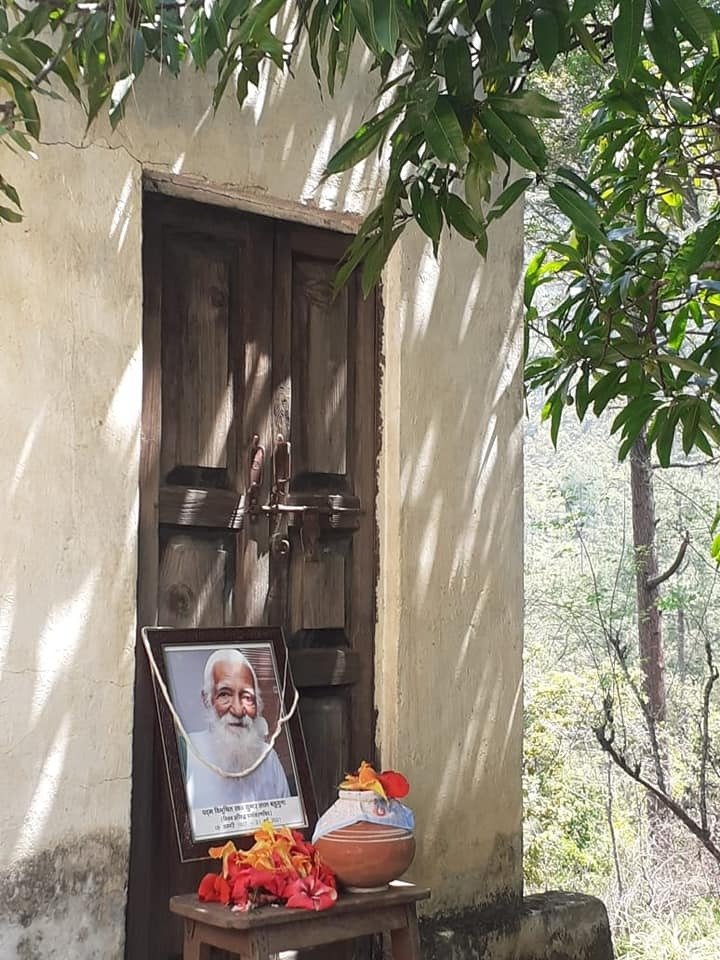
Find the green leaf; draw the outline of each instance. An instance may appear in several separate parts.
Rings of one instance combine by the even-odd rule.
[[[524,283],[524,306],[530,307],[540,276],[540,271],[547,254],[546,249],[541,249],[531,259],[525,272]]]
[[[688,39],[697,49],[701,49],[704,44],[708,45],[716,57],[718,55],[717,46],[717,38],[713,24],[706,10],[695,0],[665,0],[664,5],[675,23],[680,33]]]
[[[688,237],[678,253],[677,262],[682,265],[682,273],[686,279],[700,270],[720,238],[720,216],[715,216],[715,218],[709,221],[692,235]]]
[[[679,417],[679,412],[676,408],[670,412],[665,422],[659,430],[655,444],[658,456],[661,466],[667,468],[670,464],[675,430]]]
[[[667,344],[669,349],[675,350],[679,350],[685,338],[688,319],[688,309],[680,309],[676,311],[672,324]]]
[[[604,67],[602,52],[591,36],[585,24],[581,21],[575,21],[572,26],[583,47],[597,66]],[[596,5],[593,0],[593,6]]]
[[[473,157],[468,164],[464,180],[465,197],[473,212],[479,216],[482,211],[482,203],[490,201],[491,191],[490,178],[484,164],[480,161]]]
[[[0,189],[14,204],[20,208],[22,208],[20,198],[15,188],[0,175]]]
[[[362,287],[363,297],[367,298],[378,282],[389,253],[406,225],[402,224],[393,230],[387,242],[380,236],[377,241],[373,244],[365,255],[362,273]]]
[[[621,369],[614,369],[599,379],[589,393],[589,399],[593,404],[593,411],[596,416],[600,415],[611,400],[621,393],[620,381],[625,371]]]
[[[560,49],[560,27],[554,13],[544,9],[539,9],[533,16],[533,34],[535,46],[540,60],[546,71],[549,71]]]
[[[496,200],[488,213],[487,218],[488,223],[502,216],[520,197],[533,182],[533,178],[525,177],[515,181],[502,192]]]
[[[80,103],[82,99],[80,90],[77,84],[73,70],[70,64],[74,67],[75,65],[69,56],[65,58],[70,62],[61,61],[57,64],[54,71],[61,80],[74,99]]]
[[[260,27],[267,26],[272,19],[282,8],[285,4],[286,0],[261,0],[250,8],[244,21],[242,22],[238,31],[238,37],[242,43],[252,38]]]
[[[144,67],[146,48],[143,36],[141,30],[134,30],[131,63],[133,73],[136,77],[140,75]]]
[[[575,392],[575,406],[578,419],[582,422],[585,416],[589,402],[589,369],[585,369],[577,384]]]
[[[382,52],[382,47],[375,31],[374,16],[374,0],[349,0],[350,8],[357,27],[358,32],[370,50],[377,55],[380,56]]]
[[[29,49],[26,42],[16,40],[9,37],[4,37],[0,46],[5,53],[24,67],[33,75],[37,74],[41,70],[43,65],[41,60]]]
[[[400,38],[410,50],[422,50],[426,37],[424,19],[417,17],[414,9],[401,0],[398,5],[398,16],[400,24]]]
[[[618,0],[618,12],[613,24],[613,45],[616,62],[621,79],[627,81],[632,75],[639,50],[645,9],[645,0]]]
[[[390,54],[394,54],[398,43],[399,33],[398,6],[404,0],[373,0],[374,33],[381,47]]]
[[[496,113],[488,106],[483,106],[480,111],[480,119],[486,130],[498,146],[525,169],[541,172],[541,168],[537,161],[532,157],[525,144],[521,143],[517,136],[502,116]]]
[[[682,439],[683,450],[686,456],[690,453],[695,444],[699,429],[701,410],[701,401],[693,401],[693,403],[689,410],[684,411],[682,418],[683,430]]]
[[[650,16],[645,25],[645,36],[658,68],[668,80],[676,86],[680,85],[681,65],[681,51],[675,32],[673,22],[660,0],[650,0]]]
[[[653,396],[640,396],[629,401],[615,418],[609,431],[613,434],[623,426],[623,436],[634,441],[638,436],[662,401]]]
[[[558,392],[554,395],[551,413],[551,440],[554,448],[557,449],[557,441],[564,405],[562,398]]]
[[[590,199],[596,202],[600,202],[600,196],[590,183],[569,168],[561,165],[556,171],[557,175],[570,182]]]
[[[711,556],[716,562],[720,566],[720,534],[715,536],[711,544],[710,550]]]
[[[459,37],[451,40],[445,48],[443,57],[448,91],[463,102],[471,102],[474,98],[474,81],[468,41],[466,37]]]
[[[18,223],[22,221],[23,217],[21,213],[0,205],[0,218],[9,222]]]
[[[437,99],[433,108],[427,118],[425,132],[428,144],[437,158],[443,163],[452,163],[461,168],[467,160],[467,152],[461,127],[454,110],[450,98],[446,95],[441,95]]]
[[[535,91],[520,91],[520,93],[509,96],[502,96],[490,95],[487,100],[494,108],[508,112],[514,112],[533,117],[556,119],[562,117],[562,110],[557,102]]]
[[[410,193],[411,205],[413,213],[419,225],[423,231],[432,241],[436,253],[442,230],[443,218],[440,202],[432,187],[427,184],[414,183]]]
[[[540,167],[542,170],[547,165],[547,148],[534,123],[529,117],[517,113],[501,111],[497,111],[497,115],[503,120],[515,135],[517,139]]]
[[[362,125],[348,141],[332,156],[327,165],[325,173],[331,175],[347,170],[368,156],[380,143],[394,119],[402,108],[402,104],[395,104],[373,117],[368,123]]]
[[[12,85],[16,102],[22,114],[27,132],[31,136],[38,140],[41,127],[40,118],[37,106],[33,97],[29,90],[20,81],[14,81]]]
[[[708,457],[713,457],[713,450],[709,442],[702,429],[703,428],[698,428],[694,443],[697,448]]]
[[[466,239],[473,240],[480,236],[483,231],[482,225],[465,202],[455,194],[448,194],[445,199],[444,207],[446,216],[450,225]]]
[[[603,245],[607,245],[607,238],[603,232],[601,222],[597,212],[588,201],[579,195],[574,189],[563,183],[555,183],[549,189],[549,195],[558,208],[569,218],[577,233],[581,235],[586,235]]]

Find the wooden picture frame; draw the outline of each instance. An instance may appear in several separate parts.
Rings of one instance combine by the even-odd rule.
[[[164,755],[165,772],[170,794],[181,862],[208,859],[208,849],[233,839],[238,847],[250,847],[254,833],[263,821],[290,826],[310,836],[318,815],[308,758],[298,708],[281,724],[279,718],[291,712],[296,695],[282,629],[271,627],[231,627],[181,629],[158,627],[142,630],[170,700],[192,742],[188,747],[153,672],[153,680]],[[254,771],[243,777],[228,777],[225,773],[249,769],[263,756]]]

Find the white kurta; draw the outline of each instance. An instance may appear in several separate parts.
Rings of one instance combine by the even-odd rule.
[[[187,757],[187,791],[189,807],[194,809],[283,798],[290,796],[288,781],[276,752],[272,749],[257,769],[244,777],[227,778],[206,767],[189,750]],[[200,755],[221,768],[222,764],[215,754],[216,741],[212,733],[206,731],[191,735],[192,742]]]

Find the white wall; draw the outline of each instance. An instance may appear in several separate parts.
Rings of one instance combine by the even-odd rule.
[[[493,232],[489,260],[483,264],[470,244],[457,239],[443,246],[438,264],[418,231],[410,234],[390,263],[385,279],[386,320],[383,445],[380,494],[381,572],[376,676],[380,740],[384,763],[408,770],[413,787],[410,799],[418,819],[418,853],[411,876],[434,887],[429,910],[455,909],[521,891],[522,639],[522,449],[521,334],[514,286],[522,255],[522,226],[519,211]]]
[[[374,202],[378,173],[372,165],[320,184],[323,164],[359,121],[372,89],[346,88],[334,102],[321,104],[314,82],[301,70],[299,80],[277,79],[241,111],[229,100],[213,119],[203,78],[147,80],[119,135],[101,129],[84,141],[80,113],[54,105],[46,118],[38,162],[13,160],[2,171],[21,191],[27,219],[0,232],[0,468],[5,508],[0,514],[0,730],[0,783],[12,785],[0,827],[0,956],[120,957],[129,830],[139,428],[141,397],[141,211],[143,169],[204,187],[200,196],[348,229]],[[518,328],[511,304],[520,261],[521,221],[514,215],[495,231],[491,260],[483,267],[470,245],[457,238],[444,244],[441,273],[416,230],[403,239],[385,275],[384,444],[380,480],[381,567],[377,645],[379,735],[384,761],[408,772],[420,830],[416,877],[435,886],[435,908],[463,905],[519,888],[520,784],[521,449]],[[44,850],[54,878],[51,895],[37,862]]]

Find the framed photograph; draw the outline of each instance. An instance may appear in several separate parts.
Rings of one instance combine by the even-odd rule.
[[[298,709],[291,713],[296,696],[282,629],[238,627],[182,629],[157,627],[142,630],[159,675],[153,675],[167,775],[182,862],[207,858],[208,848],[232,839],[240,846],[249,846],[254,832],[264,820],[310,832],[318,815]]]

